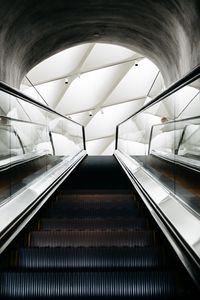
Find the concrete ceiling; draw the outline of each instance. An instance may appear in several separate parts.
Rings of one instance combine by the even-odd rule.
[[[200,61],[200,28],[199,24],[200,10],[200,0],[194,0],[95,0],[60,0],[54,1],[40,0],[0,0],[0,79],[18,88],[25,74],[41,61],[62,50],[72,46],[90,42],[91,43],[101,42],[122,45],[149,58],[155,63],[165,79],[165,84],[168,85],[198,65]]]

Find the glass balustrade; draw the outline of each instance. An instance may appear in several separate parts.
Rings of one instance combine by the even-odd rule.
[[[185,86],[142,111],[136,114],[118,126],[118,134],[117,149],[130,157],[141,166],[157,180],[161,183],[181,201],[200,215],[200,189],[199,185],[200,175],[200,79],[198,79]]]
[[[0,90],[0,191],[0,205],[10,199],[47,174],[61,163],[67,167],[70,163],[84,148],[83,127],[79,124],[68,119],[63,116],[44,107],[38,106],[37,103],[32,103],[25,98],[21,97],[17,97],[11,93]]]

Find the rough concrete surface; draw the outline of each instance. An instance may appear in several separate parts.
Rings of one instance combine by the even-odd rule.
[[[0,79],[18,88],[24,75],[39,62],[62,50],[75,45],[88,42],[106,42],[125,46],[150,58],[160,69],[167,85],[175,81],[200,63],[200,0],[55,0],[0,0]]]

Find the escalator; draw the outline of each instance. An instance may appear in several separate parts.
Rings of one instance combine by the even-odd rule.
[[[87,157],[83,161],[66,180],[17,239],[13,242],[1,257],[0,292],[0,299],[43,299],[100,298],[167,299],[180,299],[184,296],[196,298],[198,292],[167,241],[154,222],[142,201],[114,157]]]

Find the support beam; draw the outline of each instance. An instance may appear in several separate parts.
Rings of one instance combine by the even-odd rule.
[[[146,95],[145,95],[142,97],[130,99],[123,101],[119,101],[121,102],[114,103],[107,105],[105,105],[101,106],[101,109],[110,107],[115,106],[126,103],[135,101],[144,100],[146,97]],[[92,111],[96,109],[97,108],[93,107],[92,108],[84,110],[74,112],[70,113],[70,111],[67,115],[66,113],[65,116],[70,116],[68,115],[72,116],[80,113],[88,112]]]
[[[132,68],[135,63],[136,60],[138,60],[136,53],[132,58],[131,62],[127,63],[127,66],[122,71],[120,75],[117,79],[113,84],[108,92],[104,97],[105,98],[101,99],[93,112],[93,116],[91,117],[89,121],[86,125],[87,126],[98,112],[102,107],[104,103],[105,103],[108,98],[119,84],[127,74],[131,68]]]
[[[47,83],[52,82],[58,80],[65,79],[66,77],[69,78],[78,77],[78,76],[86,74],[90,72],[101,70],[106,68],[120,65],[125,64],[129,62],[135,61],[136,59],[140,60],[144,58],[144,57],[139,54],[135,54],[139,56],[137,58],[124,60],[114,63],[102,65],[101,67],[92,68],[88,70],[82,72],[80,67],[78,71],[78,66],[75,70],[74,69],[72,73],[64,75],[65,76],[56,77],[48,81],[40,81],[36,86],[38,85]],[[83,67],[82,66],[88,57],[95,45],[96,44],[91,44],[89,45],[93,45],[91,51],[89,46],[88,50],[86,52],[86,59],[83,61],[85,54],[79,65],[79,66]],[[31,86],[31,84],[28,84],[28,86]],[[23,82],[22,83],[23,85]]]
[[[100,155],[101,155],[114,140],[115,136],[113,135],[111,136],[109,136],[101,138],[94,139],[86,141],[86,143],[88,142],[99,141],[99,140],[108,138],[110,140],[106,141],[105,142],[105,143],[102,142],[99,153],[97,154]]]
[[[91,142],[94,141],[108,138],[113,138],[114,139],[115,138],[115,134],[110,135],[106,136],[105,136],[92,139],[88,139],[87,142]]]
[[[66,84],[66,87],[63,92],[61,96],[56,102],[55,106],[54,107],[55,110],[62,99],[72,83],[79,75],[81,68],[84,63],[90,54],[93,49],[95,45],[94,43],[91,43],[88,48],[86,52],[84,54],[80,62],[73,72],[74,72],[75,75],[73,76],[66,76],[70,79],[69,80],[68,84]],[[65,78],[64,76],[63,79]]]

